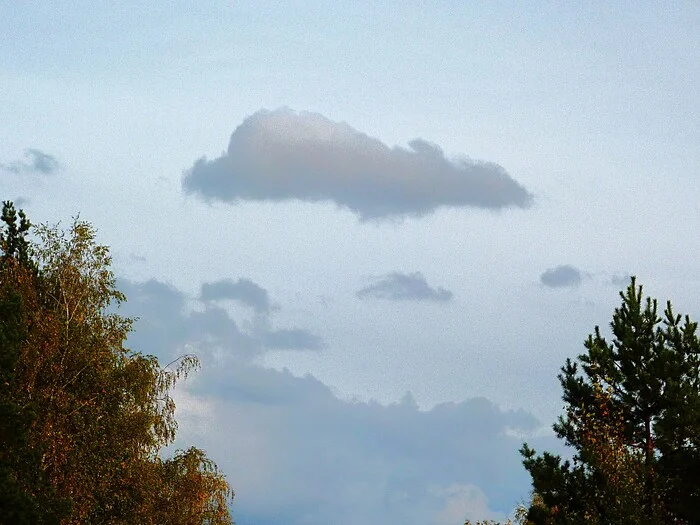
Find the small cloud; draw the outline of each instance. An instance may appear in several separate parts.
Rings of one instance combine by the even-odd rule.
[[[17,174],[24,173],[50,174],[56,171],[60,166],[58,162],[54,156],[43,152],[37,149],[32,148],[25,150],[25,160],[14,161],[9,164],[0,164],[0,169],[9,172]]]
[[[580,285],[582,281],[582,273],[576,268],[570,265],[561,265],[547,270],[541,274],[540,281],[543,285],[554,288],[565,287],[574,287]]]
[[[356,213],[362,220],[406,216],[422,216],[442,207],[472,207],[498,209],[514,206],[524,208],[531,204],[533,196],[498,164],[467,159],[453,160],[447,159],[439,146],[419,138],[409,142],[408,147],[391,147],[341,122],[334,122],[319,114],[280,109],[273,111],[261,110],[246,119],[231,135],[227,152],[212,161],[201,157],[184,175],[182,184],[186,193],[195,194],[207,201],[218,200],[234,204],[240,201],[274,201],[297,200],[308,202],[331,201]]]
[[[237,281],[227,280],[221,280],[211,283],[204,283],[201,288],[201,300],[205,301],[234,300],[252,308],[259,313],[269,313],[270,303],[267,290],[250,280],[245,278],[241,278]]]
[[[631,275],[627,273],[619,273],[612,276],[610,281],[612,285],[625,288],[630,284],[631,280]]]
[[[32,171],[47,174],[54,172],[60,166],[54,156],[45,153],[37,149],[27,149],[26,156],[30,159],[31,163],[30,165]]]
[[[416,272],[409,274],[405,274],[394,272],[377,279],[375,283],[363,288],[356,292],[356,296],[361,299],[368,298],[386,299],[399,301],[402,300],[448,302],[453,299],[453,293],[445,288],[439,287],[436,288],[429,286],[425,278],[421,272]]]

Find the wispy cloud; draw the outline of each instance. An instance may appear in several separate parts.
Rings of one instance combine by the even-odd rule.
[[[441,207],[474,207],[496,209],[512,206],[524,208],[530,205],[533,196],[509,175],[504,168],[494,163],[469,160],[448,160],[439,146],[422,139],[415,139],[405,148],[397,146],[392,148],[344,123],[334,122],[319,114],[279,109],[274,111],[261,110],[246,119],[233,133],[226,153],[212,161],[202,157],[184,174],[183,187],[187,193],[195,194],[208,201],[216,200],[234,203],[240,200],[263,201],[299,200],[311,202],[331,201],[354,212],[362,219],[427,214]]]
[[[555,288],[566,287],[574,287],[580,285],[582,281],[582,275],[581,271],[571,265],[565,264],[567,265],[561,265],[548,269],[541,274],[540,281],[544,286]]]
[[[12,200],[12,201],[16,208],[19,209],[29,204],[30,202],[28,198],[21,196],[19,196]]]
[[[453,293],[445,288],[439,287],[431,287],[427,282],[424,276],[421,272],[416,272],[408,274],[394,272],[378,278],[371,284],[357,291],[356,296],[362,299],[369,298],[395,300],[396,301],[423,301],[446,302],[453,299]]]
[[[25,150],[25,159],[12,162],[8,164],[4,164],[0,163],[0,169],[8,172],[17,174],[26,173],[33,173],[47,175],[56,171],[60,166],[58,162],[54,156],[33,148]]]
[[[610,282],[612,285],[617,286],[622,288],[626,288],[630,284],[631,278],[631,274],[625,273],[616,273],[611,277]]]

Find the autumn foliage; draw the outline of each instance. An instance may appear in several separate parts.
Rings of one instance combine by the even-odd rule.
[[[32,227],[22,212],[17,213],[11,203],[4,203],[0,235],[0,444],[0,524],[79,524],[232,524],[228,506],[234,494],[223,476],[201,450],[190,448],[164,460],[160,450],[174,440],[177,426],[174,417],[175,406],[169,394],[176,381],[199,365],[195,357],[186,356],[166,368],[154,357],[124,347],[133,320],[114,314],[114,307],[126,299],[116,288],[108,248],[97,244],[93,227],[76,219],[68,231],[46,226]]]

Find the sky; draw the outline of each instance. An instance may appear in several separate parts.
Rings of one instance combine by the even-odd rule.
[[[203,446],[237,491],[232,513],[238,525],[411,524],[461,525],[465,519],[505,518],[530,492],[517,450],[525,440],[539,450],[562,450],[549,429],[563,408],[557,374],[565,359],[582,353],[584,340],[597,324],[605,330],[630,275],[636,275],[648,294],[700,318],[700,238],[693,233],[700,224],[700,5],[696,2],[610,2],[600,5],[553,2],[122,2],[0,2],[0,198],[15,200],[34,222],[67,223],[78,214],[97,228],[99,241],[110,246],[119,286],[129,298],[120,311],[139,318],[128,346],[166,361],[188,352],[198,354],[203,369],[176,390],[181,445]]]

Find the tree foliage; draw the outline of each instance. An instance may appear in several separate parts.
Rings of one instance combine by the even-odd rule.
[[[187,356],[163,368],[155,357],[130,350],[123,345],[133,323],[110,309],[126,299],[116,288],[108,247],[96,244],[94,228],[77,218],[67,231],[44,225],[33,228],[35,240],[30,242],[28,235],[32,226],[21,211],[18,215],[11,203],[4,204],[2,217],[5,226],[0,232],[0,442],[0,523],[100,523],[219,524],[232,523],[227,507],[233,494],[223,476],[202,451],[192,448],[164,461],[159,455],[162,448],[174,441],[177,426],[174,416],[175,405],[169,394],[176,381],[198,366],[195,356]]]
[[[612,341],[608,342],[597,326],[585,343],[586,353],[580,355],[577,362],[567,360],[559,377],[563,389],[566,413],[554,427],[555,433],[576,451],[570,461],[546,452],[539,456],[525,444],[522,450],[525,466],[532,476],[533,487],[540,500],[539,505],[531,505],[527,517],[534,524],[615,524],[700,523],[700,484],[697,480],[700,469],[700,343],[697,336],[697,324],[688,317],[675,314],[669,301],[662,317],[658,315],[657,301],[645,297],[633,277],[630,285],[621,295],[622,305],[615,310],[611,324]]]

